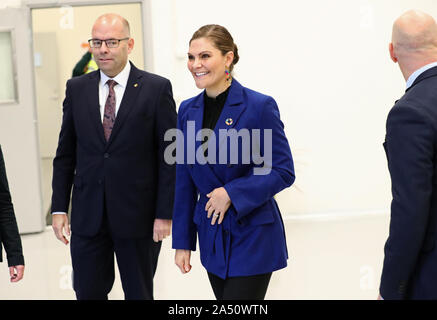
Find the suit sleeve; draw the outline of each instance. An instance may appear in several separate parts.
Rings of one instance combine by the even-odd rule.
[[[155,115],[155,130],[157,150],[158,174],[157,204],[156,207],[155,218],[164,219],[172,219],[172,215],[174,198],[175,172],[175,165],[166,163],[164,156],[165,154],[165,149],[169,146],[170,142],[164,140],[165,131],[176,128],[177,117],[175,103],[173,97],[171,83],[166,80]]]
[[[63,103],[63,118],[56,155],[53,161],[52,198],[52,212],[68,212],[68,210],[72,185],[76,163],[76,136],[73,118],[72,105],[72,95],[71,82],[67,81],[66,96]]]
[[[257,173],[252,170],[245,176],[233,180],[224,186],[228,194],[237,213],[237,219],[240,219],[262,205],[280,191],[292,185],[295,179],[293,161],[289,145],[284,130],[284,126],[280,118],[279,110],[276,103],[273,98],[268,97],[263,106],[259,121],[261,131],[260,140],[260,151],[264,153],[264,159],[263,170],[259,166],[253,168],[261,171]],[[267,130],[271,132],[271,139],[265,138]],[[271,154],[267,151],[271,148]]]
[[[387,123],[386,150],[392,183],[392,191],[391,216],[389,236],[384,249],[385,255],[380,287],[380,294],[385,299],[405,299],[408,283],[414,270],[426,234],[429,216],[432,189],[434,142],[434,130],[424,115],[411,108],[398,105],[393,108],[388,117]]]
[[[22,246],[17,224],[12,203],[7,179],[5,166],[2,152],[0,147],[0,236],[7,254],[8,266],[24,265],[24,258],[22,252]]]
[[[173,219],[172,230],[172,245],[173,249],[183,249],[195,251],[196,249],[196,237],[197,231],[196,226],[193,221],[193,216],[197,200],[197,189],[191,177],[191,175],[185,162],[186,159],[184,141],[184,135],[177,137],[177,154],[180,154],[180,160],[176,165],[176,180],[175,195]],[[183,130],[183,105],[181,105],[179,110],[178,119],[178,130]]]

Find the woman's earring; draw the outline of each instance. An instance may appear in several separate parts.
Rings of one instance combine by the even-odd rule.
[[[230,74],[229,70],[226,69],[225,71],[226,77],[226,81],[229,81],[230,79]]]

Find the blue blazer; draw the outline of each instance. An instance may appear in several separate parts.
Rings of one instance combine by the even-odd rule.
[[[391,216],[389,236],[385,246],[385,255],[380,288],[381,296],[385,299],[437,299],[437,251],[435,247],[437,226],[437,92],[437,66],[421,74],[391,110],[388,116],[386,137],[384,146],[388,160],[388,165],[391,177],[393,199],[391,205]]]
[[[181,249],[196,250],[196,235],[198,235],[201,261],[208,271],[222,278],[253,275],[266,273],[286,267],[288,257],[284,227],[279,209],[273,196],[280,191],[292,185],[295,179],[292,156],[289,145],[284,132],[277,105],[273,98],[246,88],[233,79],[227,99],[214,130],[215,136],[219,138],[219,130],[234,129],[239,132],[243,129],[261,129],[261,153],[264,149],[264,129],[272,129],[272,162],[268,164],[271,169],[267,175],[254,175],[254,168],[259,167],[251,156],[249,164],[242,162],[242,144],[238,143],[239,163],[226,162],[214,164],[199,162],[197,158],[194,164],[187,163],[191,155],[187,153],[188,145],[193,142],[188,133],[188,121],[194,121],[196,134],[202,127],[204,104],[204,93],[182,102],[178,114],[178,128],[184,133],[184,164],[178,163],[176,167],[176,177],[175,200],[173,218],[173,249]],[[224,187],[233,203],[228,210],[222,223],[212,225],[204,208],[208,200],[206,195],[218,187]],[[202,141],[195,141],[196,150],[200,149]],[[216,150],[218,160],[220,152],[218,140]],[[230,151],[226,144],[226,151]]]
[[[63,119],[56,156],[53,163],[53,180],[52,211],[68,212],[71,189],[73,184],[71,223],[74,234],[90,237],[96,235],[101,225],[103,216],[106,213],[111,230],[117,238],[132,238],[152,236],[154,218],[171,219],[173,210],[175,167],[164,160],[164,151],[169,143],[164,140],[165,131],[176,126],[177,115],[170,82],[164,78],[138,69],[132,64],[127,84],[109,141],[105,140],[100,111],[98,89],[100,77],[99,71],[72,78],[67,82],[66,95],[63,106]]]

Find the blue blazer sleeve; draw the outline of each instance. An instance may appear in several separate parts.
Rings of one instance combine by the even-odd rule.
[[[176,163],[176,181],[172,228],[172,245],[173,249],[183,249],[195,251],[196,249],[196,239],[197,231],[196,226],[193,221],[193,217],[195,206],[197,202],[197,189],[195,186],[190,173],[186,164],[182,164]],[[185,108],[184,103],[182,103],[179,109],[177,127],[179,130],[183,130]],[[177,152],[181,151],[184,152],[183,139],[176,142],[178,145]]]
[[[288,142],[284,132],[284,126],[281,120],[278,107],[274,99],[268,96],[263,104],[259,119],[259,127],[261,130],[261,151],[265,150],[264,142],[264,129],[271,129],[272,135],[272,154],[271,163],[264,163],[266,175],[255,175],[253,169],[246,175],[231,181],[224,186],[228,194],[237,213],[237,219],[240,219],[262,205],[280,191],[292,185],[295,179],[293,160]]]
[[[380,287],[380,294],[385,299],[401,299],[405,297],[407,287],[415,266],[426,235],[426,229],[430,211],[433,171],[434,139],[433,129],[425,114],[416,109],[403,105],[398,104],[391,111],[387,120],[387,131],[385,147],[388,160],[388,165],[392,181],[392,191],[393,199],[391,205],[391,218],[389,236],[384,249],[385,255]]]

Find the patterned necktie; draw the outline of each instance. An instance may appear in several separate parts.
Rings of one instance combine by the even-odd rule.
[[[117,82],[113,80],[109,80],[105,83],[109,85],[109,94],[106,101],[105,105],[103,121],[103,124],[104,134],[107,142],[109,140],[114,124],[115,120],[115,116],[116,100],[115,94],[114,87],[117,83]]]

